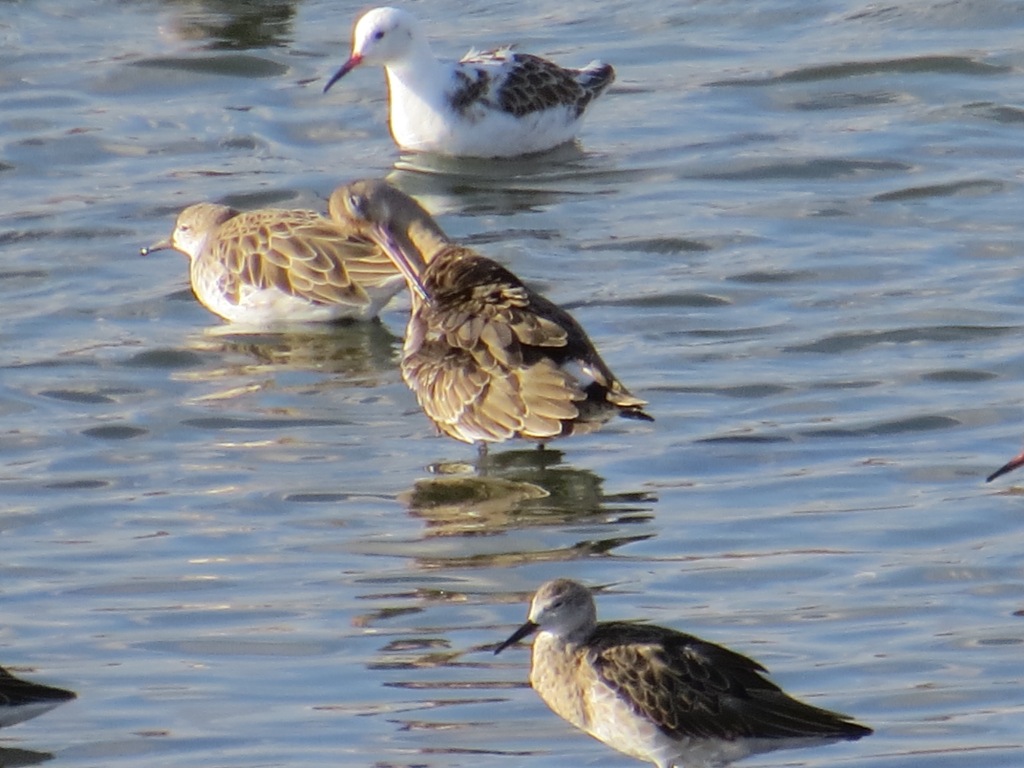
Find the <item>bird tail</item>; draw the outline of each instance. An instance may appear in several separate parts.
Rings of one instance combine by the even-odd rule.
[[[609,86],[615,81],[615,71],[611,65],[595,60],[578,71],[577,81],[584,89],[590,93],[591,99],[597,97]]]
[[[656,420],[644,411],[638,406],[628,406],[626,407],[621,407],[619,411],[619,415],[624,418],[639,420],[650,422],[654,422]]]
[[[606,395],[608,401],[618,409],[618,415],[625,418],[652,422],[656,420],[642,409],[647,405],[646,401],[633,396],[618,380],[614,380]]]

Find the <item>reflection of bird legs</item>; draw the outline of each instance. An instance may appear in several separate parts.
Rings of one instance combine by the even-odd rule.
[[[477,441],[477,452],[476,473],[480,476],[488,476],[490,463],[489,458],[489,443],[486,441]]]
[[[486,441],[477,441],[476,445],[477,449],[477,470],[479,474],[486,475],[491,465],[489,450],[489,443]],[[546,441],[537,441],[535,451],[548,453]]]

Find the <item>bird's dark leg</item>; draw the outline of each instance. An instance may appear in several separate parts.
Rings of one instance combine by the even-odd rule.
[[[478,475],[487,475],[490,462],[489,461],[489,452],[488,443],[485,441],[479,441],[476,443],[477,449],[477,462],[476,466]]]

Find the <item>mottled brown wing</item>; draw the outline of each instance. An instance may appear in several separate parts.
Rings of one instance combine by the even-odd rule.
[[[580,324],[567,312],[543,296],[530,292],[530,303],[532,313],[538,320],[559,326],[566,340],[561,350],[550,353],[560,365],[576,364],[595,381],[598,391],[590,393],[592,398],[605,400],[620,408],[633,411],[642,418],[651,418],[640,410],[647,402],[634,396],[613,373],[604,361]]]
[[[434,355],[429,347],[403,362],[403,373],[428,417],[445,433],[464,442],[500,441],[517,436],[541,440],[561,436],[567,423],[579,414],[574,402],[584,398],[584,394],[558,369],[548,363],[508,373],[496,372],[483,366],[468,352],[448,350],[448,354]]]
[[[722,705],[726,697],[744,694],[732,677],[731,670],[742,670],[746,676],[756,675],[760,668],[755,662],[727,651],[713,661],[703,643],[695,638],[657,627],[617,623],[599,625],[590,641],[593,664],[603,680],[633,706],[637,713],[652,721],[664,732],[672,737],[731,738],[744,735],[741,723],[730,722],[728,709]],[[715,662],[728,664],[729,673],[716,666]]]
[[[468,349],[477,347],[487,327],[485,342],[494,353],[501,354],[503,349],[511,356],[505,363],[509,365],[522,365],[524,347],[551,349],[565,347],[568,342],[567,330],[560,321],[559,312],[573,322],[571,318],[551,303],[531,291],[511,272],[498,263],[461,246],[451,246],[433,257],[423,279],[431,301],[423,310],[423,319],[429,327],[449,344]],[[538,312],[538,298],[544,303]]]
[[[575,71],[563,68],[542,58],[527,54],[514,54],[515,65],[498,91],[497,98],[502,109],[518,116],[559,106],[571,106],[576,114],[580,114],[592,98],[577,80]]]
[[[346,260],[346,266],[350,279],[357,284],[367,288],[380,287],[397,279],[401,281],[401,276],[391,259],[373,242],[355,235],[349,235],[351,254],[360,254]]]
[[[597,63],[583,70],[564,68],[546,59],[529,54],[517,53],[508,48],[482,52],[470,52],[460,61],[468,67],[457,73],[457,81],[449,100],[457,111],[466,111],[476,102],[483,101],[517,117],[557,107],[567,107],[578,117],[592,100],[614,80],[614,71],[610,66]]]
[[[856,737],[870,731],[849,721],[844,716],[797,701],[763,676],[764,668],[755,661],[728,649],[667,628],[615,622],[599,624],[589,642],[593,663],[604,681],[634,705],[635,710],[658,725],[661,730],[672,737],[726,738]]]
[[[233,295],[243,283],[259,288],[275,287],[283,292],[322,304],[363,304],[369,301],[363,286],[353,278],[358,271],[374,280],[396,275],[395,268],[383,260],[376,246],[369,241],[349,233],[337,225],[311,211],[256,212],[238,215],[224,224],[218,234],[216,257],[224,263],[235,285]]]
[[[647,402],[632,395],[607,366],[580,324],[566,311],[542,295],[530,289],[513,273],[498,263],[462,246],[448,246],[432,258],[425,279],[425,285],[431,297],[437,324],[448,334],[450,342],[474,345],[482,323],[487,320],[506,327],[520,344],[509,348],[520,353],[522,364],[531,365],[543,357],[560,366],[578,367],[594,380],[598,391],[589,393],[592,399],[605,400],[621,408],[636,411],[642,417],[650,418],[638,410]]]
[[[425,280],[432,302],[418,305],[409,323],[402,372],[416,393],[426,414],[446,433],[463,441],[504,440],[518,435],[539,440],[562,435],[566,424],[578,415],[577,403],[586,397],[576,382],[551,359],[535,350],[564,346],[566,333],[558,324],[531,312],[528,292],[516,277],[495,262],[461,252],[433,261]]]

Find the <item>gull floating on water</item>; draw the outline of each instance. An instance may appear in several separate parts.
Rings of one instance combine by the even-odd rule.
[[[415,16],[398,8],[382,7],[367,11],[355,25],[350,59],[329,79],[324,91],[360,64],[384,65],[388,83],[390,108],[389,125],[394,140],[402,149],[466,157],[509,157],[548,150],[574,139],[587,107],[615,80],[613,67],[595,60],[582,69],[566,69],[537,56],[519,53],[507,48],[483,52],[472,51],[458,62],[438,60],[433,54]]]
[[[143,256],[161,249],[175,249],[190,257],[190,284],[198,300],[209,310],[231,322],[262,326],[296,322],[329,322],[349,319],[370,320],[405,284],[390,259],[373,242],[315,212],[306,210],[265,209],[241,212],[224,205],[201,203],[187,207],[178,215],[171,237],[141,250]]]
[[[408,283],[412,297],[412,307],[406,331],[401,367],[404,379],[416,395],[423,410],[441,431],[456,439],[481,446],[518,437],[539,441],[591,431],[615,415],[653,421],[642,409],[646,402],[632,395],[605,364],[580,325],[567,312],[523,284],[512,272],[469,248],[453,243],[424,209],[412,198],[383,181],[363,180],[335,189],[329,200],[330,215],[348,227],[365,231],[390,255]]]
[[[76,694],[70,691],[31,682],[17,678],[4,669],[0,667],[0,727],[10,726],[38,716],[61,704],[76,698]]]
[[[557,579],[543,584],[533,597],[527,622],[495,649],[495,654],[536,631],[529,683],[556,714],[616,750],[659,767],[721,765],[754,753],[844,739],[853,741],[873,732],[842,715],[797,701],[761,675],[767,671],[755,661],[723,647],[668,628],[628,622],[598,622],[591,590],[576,581]]]

